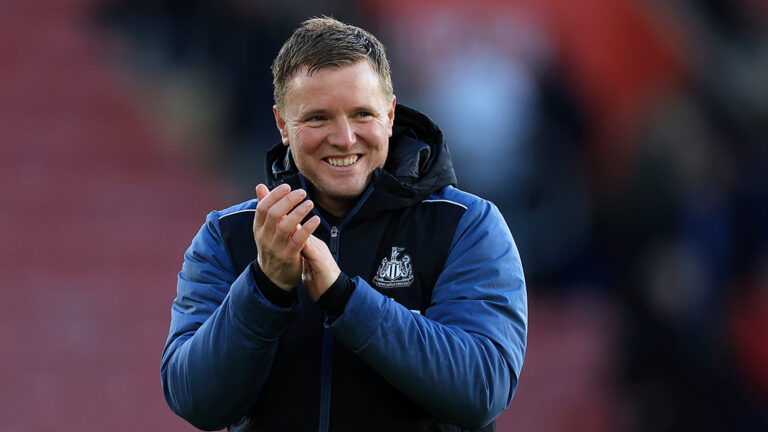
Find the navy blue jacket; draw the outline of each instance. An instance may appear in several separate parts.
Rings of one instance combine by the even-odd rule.
[[[451,161],[440,131],[425,115],[398,104],[388,158],[384,169],[375,170],[372,182],[355,207],[332,226],[325,219],[315,234],[327,242],[342,271],[350,277],[354,288],[342,313],[333,321],[298,285],[295,300],[284,308],[270,301],[256,282],[252,269],[257,252],[251,231],[256,199],[219,212],[212,212],[186,252],[173,305],[170,332],[163,352],[161,374],[166,399],[172,410],[200,429],[214,430],[226,427],[238,431],[428,431],[494,430],[495,418],[508,406],[515,391],[526,348],[527,306],[525,285],[519,255],[503,218],[492,203],[456,189]],[[287,148],[279,144],[269,152],[267,165],[272,187],[284,182],[306,189],[303,176],[298,173]]]

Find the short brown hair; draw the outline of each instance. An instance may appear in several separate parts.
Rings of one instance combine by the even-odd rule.
[[[394,96],[389,63],[383,44],[372,34],[358,27],[350,25],[329,17],[323,17],[307,19],[294,32],[281,48],[271,67],[273,77],[274,97],[278,110],[284,106],[288,86],[294,75],[302,66],[306,66],[308,75],[325,67],[337,68],[366,59],[370,62],[379,77],[384,94],[389,97]]]

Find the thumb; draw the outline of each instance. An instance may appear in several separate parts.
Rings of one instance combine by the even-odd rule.
[[[311,261],[318,260],[321,256],[322,246],[326,246],[324,242],[313,235],[310,235],[303,247],[301,251],[301,254],[306,260]]]

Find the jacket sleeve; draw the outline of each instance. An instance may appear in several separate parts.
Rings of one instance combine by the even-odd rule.
[[[359,277],[354,277],[355,289],[342,314],[334,321],[325,323],[338,339],[364,359],[393,385],[438,418],[470,428],[479,428],[491,422],[509,405],[516,388],[526,348],[527,322],[527,298],[522,268],[518,252],[503,218],[493,204],[480,200],[469,207],[459,223],[444,268],[433,289],[432,304],[423,316],[382,295]]]
[[[162,356],[161,376],[165,398],[172,410],[198,428],[208,430],[222,429],[238,420],[255,400],[269,374],[281,331],[296,312],[296,304],[288,308],[281,308],[268,301],[257,286],[251,272],[252,263],[238,276],[221,237],[218,212],[212,212],[184,256],[184,263],[178,277],[177,296],[172,305],[170,331]]]

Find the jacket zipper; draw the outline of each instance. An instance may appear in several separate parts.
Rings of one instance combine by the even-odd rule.
[[[332,356],[334,339],[329,330],[324,328],[323,333],[321,367],[321,394],[319,432],[328,432],[329,428],[331,393],[332,365]],[[330,230],[330,235],[329,248],[335,260],[338,262],[339,234],[338,226],[333,225]]]
[[[330,232],[330,243],[329,245],[330,251],[338,263],[338,234],[339,230],[336,226],[332,226]]]

